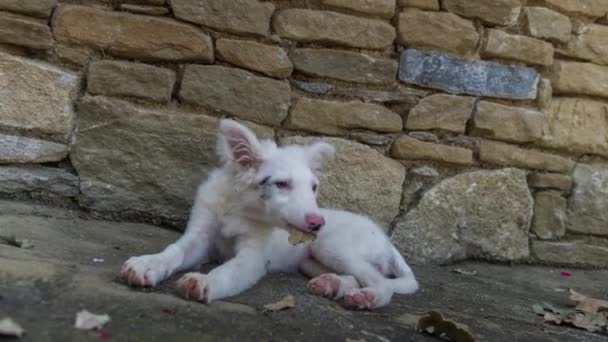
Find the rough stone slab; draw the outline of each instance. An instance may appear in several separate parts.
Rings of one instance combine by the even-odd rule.
[[[439,11],[440,9],[439,1],[437,0],[398,0],[398,2],[399,6],[406,7],[410,7],[417,8],[425,10],[434,11]]]
[[[445,0],[442,5],[450,12],[466,17],[479,19],[487,23],[497,25],[512,25],[516,23],[521,11],[522,1],[520,0]]]
[[[137,5],[134,4],[120,4],[120,10],[126,11],[137,14],[149,15],[154,16],[161,16],[169,14],[170,12],[169,8],[162,6]]]
[[[216,41],[216,49],[218,58],[236,66],[262,73],[272,77],[281,78],[285,78],[290,76],[293,70],[293,65],[285,51],[281,47],[263,44],[251,41],[228,39],[220,39]]]
[[[561,190],[567,192],[571,192],[573,185],[573,180],[571,176],[564,175],[560,174],[548,173],[535,173],[537,172],[528,174],[528,183],[530,187],[542,189],[554,189]]]
[[[50,16],[52,9],[57,5],[57,0],[2,0],[0,3],[0,10],[24,14],[35,17],[43,18],[47,18]]]
[[[390,18],[394,15],[396,5],[395,0],[320,0],[323,5],[346,9],[367,14]]]
[[[15,17],[8,15],[0,14],[0,43],[6,43],[35,49],[46,50],[52,47],[53,43],[53,39],[50,28],[46,25],[33,20],[27,20],[19,17]]]
[[[405,167],[398,162],[384,156],[372,148],[356,142],[338,138],[322,138],[322,140],[331,144],[336,148],[336,159],[325,164],[321,173],[319,203],[320,207],[339,208],[368,215],[386,229],[399,212],[399,206],[401,198],[402,186],[405,176]],[[289,137],[281,140],[281,144],[306,144],[316,139],[311,137]]]
[[[395,29],[388,23],[380,20],[364,18],[327,11],[322,11],[303,9],[286,9],[274,16],[273,28],[280,37],[301,42],[332,44],[351,47],[371,49],[382,49],[392,44],[396,36]]]
[[[604,25],[590,24],[581,28],[578,33],[569,40],[565,48],[560,50],[560,52],[568,56],[592,62],[593,63],[603,65],[608,65],[608,26]]]
[[[399,104],[414,105],[418,103],[420,99],[428,95],[429,92],[418,89],[403,87],[399,87],[395,89],[385,90],[373,90],[349,87],[337,87],[332,91],[332,95],[360,99],[366,102],[377,102],[391,104]]]
[[[606,113],[608,113],[608,104],[603,101],[598,101],[581,98],[566,98],[561,97],[554,98],[549,107],[545,112],[545,121],[543,131],[543,136],[540,144],[547,147],[573,153],[578,155],[585,154],[594,154],[604,156],[608,156],[608,123],[606,119]]]
[[[398,42],[409,47],[427,47],[461,55],[470,55],[475,51],[480,37],[475,27],[471,21],[463,19],[453,13],[441,12],[430,12],[413,9],[408,9],[399,14],[398,21]]]
[[[581,163],[577,164],[573,174],[574,182],[575,187],[569,199],[568,212],[568,230],[573,232],[598,235],[608,236],[608,194],[608,163],[597,163],[585,164]]]
[[[197,185],[216,164],[215,147],[219,119],[197,114],[142,108],[125,101],[96,96],[83,98],[78,105],[78,124],[70,158],[81,178],[79,202],[85,207],[101,211],[117,212],[134,211],[148,213],[158,217],[182,220],[187,217]]]
[[[265,124],[278,125],[286,118],[290,104],[290,87],[288,82],[255,76],[247,71],[221,66],[186,65],[179,95],[180,100],[187,103],[204,107],[220,114],[229,114],[243,119]]]
[[[141,98],[166,103],[170,101],[173,89],[176,79],[176,75],[174,71],[145,64],[119,61],[98,61],[90,64],[87,85],[87,89],[89,93],[96,95],[123,96]]]
[[[381,84],[395,82],[399,64],[394,60],[383,58],[378,58],[363,54],[348,51],[327,49],[313,49],[303,48],[292,51],[289,55],[295,66],[295,70],[306,75],[320,77],[326,77],[349,82]]]
[[[495,29],[487,29],[486,40],[482,53],[482,57],[492,57],[513,60],[534,65],[549,66],[553,64],[554,47],[551,44],[541,40],[520,35],[509,34],[501,30]]]
[[[72,107],[73,100],[77,95],[79,88],[79,77],[75,74],[44,63],[0,53],[0,104],[0,126],[8,128],[12,130],[34,132],[43,135],[47,135],[60,140],[66,141],[72,129],[74,113]]]
[[[480,101],[477,106],[472,133],[477,136],[481,136],[493,139],[520,143],[536,141],[541,138],[544,120],[544,114],[535,110],[519,107],[514,107],[486,101]]]
[[[559,42],[567,42],[570,38],[572,30],[572,25],[570,18],[560,13],[544,7],[525,7],[523,14],[523,22],[526,33],[534,37],[541,39],[551,40]]]
[[[261,2],[257,0],[232,0],[228,1],[222,0],[170,0],[170,4],[176,18],[191,22],[222,31],[238,34],[252,34],[264,36],[268,34],[269,30],[271,17],[274,12],[275,6],[269,2]]]
[[[391,148],[390,153],[393,158],[415,160],[428,160],[461,165],[469,165],[473,163],[473,154],[471,150],[465,148],[449,146],[440,144],[426,142],[404,135],[396,139]]]
[[[318,82],[307,82],[295,80],[291,80],[290,83],[293,87],[299,90],[313,94],[317,94],[322,95],[326,94],[333,90],[334,86],[330,84]]]
[[[79,178],[76,176],[62,169],[30,165],[26,166],[0,166],[0,192],[12,194],[26,192],[41,192],[54,194],[69,197],[77,196],[79,192]]]
[[[214,58],[212,41],[210,37],[194,27],[169,19],[135,15],[121,12],[113,12],[91,7],[63,5],[56,10],[53,22],[53,32],[57,40],[64,43],[82,45],[104,50],[105,52],[119,57],[132,58],[144,60],[191,61],[212,62]]]
[[[572,160],[559,156],[542,152],[527,149],[503,143],[484,140],[480,144],[480,161],[488,163],[506,166],[513,166],[523,168],[539,170],[543,170],[562,173],[569,173],[574,168],[575,164]]]
[[[533,261],[556,265],[572,266],[577,267],[597,267],[604,268],[608,267],[608,243],[602,242],[595,240],[587,241],[583,239],[578,240],[558,241],[545,241],[531,240],[530,248]]]
[[[546,240],[558,239],[564,236],[566,232],[566,218],[567,200],[557,191],[540,191],[535,194],[535,199],[534,216],[531,230],[539,239]]]
[[[521,99],[532,99],[536,98],[539,75],[534,69],[514,66],[506,66],[501,64],[489,62],[471,62],[446,54],[420,51],[413,49],[409,49],[401,54],[400,64],[399,79],[404,82],[430,88],[438,89],[455,94],[468,94],[500,98]]]
[[[305,98],[300,98],[293,107],[285,124],[287,128],[314,132],[333,135],[342,135],[347,134],[349,129],[367,129],[372,131],[385,132],[398,132],[402,130],[403,125],[401,116],[380,105],[366,103],[359,101],[340,102]]]
[[[377,134],[373,132],[361,130],[358,130],[350,132],[349,137],[350,138],[365,144],[375,146],[384,146],[391,142],[391,137],[389,136]]]
[[[53,142],[17,136],[0,134],[0,163],[42,163],[46,162],[59,161],[65,158],[68,153],[68,148],[65,144],[61,144]]]
[[[572,62],[562,61],[555,61],[551,75],[551,79],[553,88],[555,94],[572,95],[587,95],[608,98],[608,66],[601,66],[589,63]]]
[[[91,49],[86,47],[72,46],[59,43],[55,45],[54,52],[61,62],[78,66],[82,67],[82,66],[86,65],[91,58],[95,54]]]
[[[539,109],[544,112],[547,111],[551,104],[553,99],[553,90],[551,80],[545,78],[541,78],[538,84],[537,101],[536,101]]]
[[[472,115],[475,98],[471,97],[440,94],[436,94],[424,98],[410,111],[407,117],[406,128],[412,130],[419,130],[440,129],[457,133],[465,133],[466,123]]]
[[[544,4],[549,7],[569,15],[580,16],[586,16],[595,18],[604,16],[608,11],[608,3],[604,0],[543,0]]]
[[[528,235],[533,212],[533,200],[527,186],[525,172],[516,169],[487,170],[464,173],[444,180],[424,194],[417,206],[406,215],[404,219],[397,223],[392,237],[399,250],[411,261],[442,263],[456,261],[471,257],[495,260],[525,260],[529,255]]]

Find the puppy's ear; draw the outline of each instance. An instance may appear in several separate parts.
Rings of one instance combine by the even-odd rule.
[[[223,162],[233,162],[243,169],[248,170],[254,169],[258,167],[261,161],[261,148],[260,143],[253,132],[244,126],[233,120],[225,119],[220,121],[217,151],[219,156]]]
[[[333,159],[335,154],[335,150],[333,146],[325,142],[320,141],[316,141],[307,146],[307,153],[309,164],[313,169],[318,170],[322,167],[323,162]]]

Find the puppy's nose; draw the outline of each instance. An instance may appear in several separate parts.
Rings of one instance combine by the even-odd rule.
[[[313,214],[307,214],[305,217],[305,222],[308,228],[312,231],[318,231],[325,223],[324,217],[319,215]]]

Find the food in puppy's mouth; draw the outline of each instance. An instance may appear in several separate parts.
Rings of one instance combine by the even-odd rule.
[[[305,232],[301,230],[291,227],[289,229],[289,233],[288,242],[292,245],[296,245],[307,242],[311,242],[315,240],[317,236],[316,235],[315,233],[311,232]]]

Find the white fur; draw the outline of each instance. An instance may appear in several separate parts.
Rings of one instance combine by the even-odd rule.
[[[388,304],[394,292],[406,294],[416,292],[417,283],[411,270],[380,228],[367,217],[337,210],[319,209],[316,202],[318,181],[316,173],[324,160],[331,157],[335,151],[329,144],[318,142],[307,146],[295,145],[278,147],[271,141],[259,141],[250,130],[231,120],[222,120],[218,140],[218,151],[223,165],[211,173],[206,181],[199,186],[186,230],[182,237],[159,254],[130,257],[122,267],[122,276],[131,286],[154,286],[176,272],[190,269],[214,257],[225,262],[207,274],[187,273],[178,280],[178,288],[185,297],[206,303],[238,294],[252,286],[268,272],[295,272],[299,269],[311,277],[320,276],[311,280],[309,287],[313,293],[338,299],[344,297],[346,304],[356,308],[374,308]],[[312,229],[306,215],[324,216],[325,224],[320,230],[316,241],[310,244],[289,245],[287,227],[293,227],[306,231]],[[340,274],[323,274],[334,271]]]

